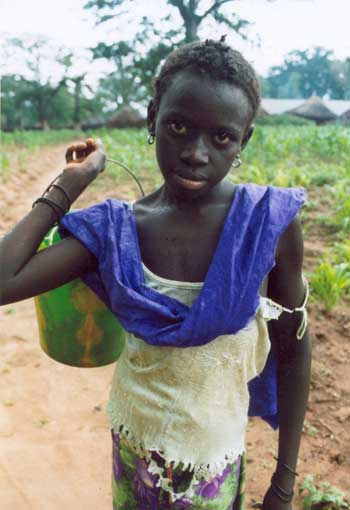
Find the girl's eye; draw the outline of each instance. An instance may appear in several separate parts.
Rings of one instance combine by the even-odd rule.
[[[231,139],[230,135],[225,132],[221,132],[223,133],[217,133],[214,137],[215,142],[216,142],[221,145],[227,145],[231,140]]]
[[[169,122],[168,125],[171,130],[175,133],[179,135],[185,135],[188,133],[188,129],[183,123],[179,122]]]

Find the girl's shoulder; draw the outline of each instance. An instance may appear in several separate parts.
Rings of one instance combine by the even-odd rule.
[[[92,205],[85,208],[74,210],[63,218],[63,224],[67,221],[84,220],[84,219],[92,221],[102,220],[111,221],[117,216],[124,213],[128,212],[132,206],[132,202],[129,202],[112,198],[109,198],[103,201]]]
[[[106,199],[106,200],[83,209],[72,211],[61,219],[59,225],[59,232],[62,238],[72,235],[80,241],[96,256],[103,251],[109,238],[114,238],[117,232],[122,231],[125,223],[131,223],[127,221],[131,215],[131,204],[126,202],[114,199]]]
[[[307,195],[306,190],[301,187],[281,187],[270,185],[261,185],[253,183],[242,183],[238,184],[236,188],[242,193],[244,193],[250,197],[255,200],[260,200],[263,198],[273,201],[274,200],[293,199],[299,202],[303,203],[306,201]]]
[[[268,185],[260,185],[252,183],[243,183],[237,185],[233,203],[233,210],[234,214],[238,210],[243,212],[246,218],[251,217],[252,221],[263,218],[270,223],[278,225],[279,224],[287,226],[297,214],[299,210],[304,204],[307,198],[306,192],[304,188],[285,188]]]

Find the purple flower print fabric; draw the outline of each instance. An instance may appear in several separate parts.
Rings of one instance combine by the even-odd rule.
[[[174,498],[171,493],[157,486],[158,476],[148,472],[149,462],[139,457],[132,449],[126,440],[120,438],[118,434],[112,432],[113,448],[113,475],[112,480],[113,510],[178,510],[182,509],[193,510],[244,510],[245,460],[244,455],[237,458],[235,462],[229,463],[221,473],[208,480],[203,479],[193,485],[194,495],[189,497]],[[151,458],[164,470],[164,474],[171,482],[171,489],[174,494],[185,492],[193,478],[193,472],[188,470],[182,470],[180,466],[174,469],[166,468],[164,459],[158,454],[154,452]]]

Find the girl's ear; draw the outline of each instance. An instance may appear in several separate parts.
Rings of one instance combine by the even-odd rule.
[[[243,150],[247,144],[251,137],[254,131],[254,124],[251,124],[247,130],[246,131],[243,138],[241,145],[241,150]]]
[[[150,100],[147,111],[147,122],[148,130],[151,135],[155,135],[155,130],[156,114],[157,112],[153,100]]]

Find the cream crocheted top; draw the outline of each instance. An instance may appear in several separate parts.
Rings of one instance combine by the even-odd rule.
[[[194,483],[204,477],[208,479],[222,472],[228,462],[232,462],[245,450],[245,433],[248,417],[249,396],[246,384],[263,370],[270,348],[266,319],[278,318],[282,308],[261,297],[261,305],[256,315],[247,326],[235,335],[223,335],[203,346],[184,349],[152,346],[131,334],[127,334],[126,346],[116,365],[108,407],[108,412],[113,429],[127,439],[138,454],[150,460],[149,450],[157,451],[173,468],[181,462],[184,468],[194,469]],[[191,306],[202,287],[202,283],[177,282],[156,276],[144,266],[145,283],[159,292],[166,294]],[[171,492],[168,480],[160,476],[159,485]],[[155,462],[151,462],[150,471],[161,475]],[[192,489],[192,483],[185,495],[190,496]],[[182,497],[185,493],[173,495],[175,499]]]

